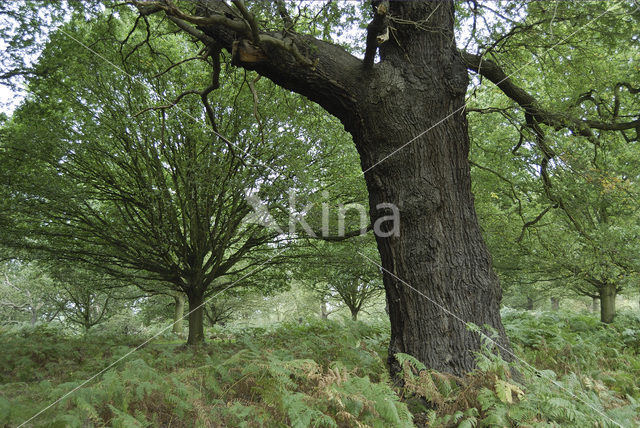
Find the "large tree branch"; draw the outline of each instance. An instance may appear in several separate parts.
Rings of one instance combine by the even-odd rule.
[[[292,33],[291,31],[262,31],[242,2],[234,2],[240,13],[235,10],[231,13],[228,5],[224,2],[208,0],[197,0],[195,16],[185,12],[168,1],[131,1],[140,13],[145,15],[162,12],[180,28],[208,45],[215,43],[232,54],[233,64],[249,70],[253,70],[273,81],[278,85],[302,95],[317,103],[337,117],[348,127],[357,121],[357,100],[358,88],[362,85],[361,74],[361,61],[339,46],[319,40],[311,36]]]
[[[609,131],[621,131],[640,127],[640,119],[627,122],[607,122],[596,120],[584,120],[564,114],[552,112],[544,109],[534,96],[515,84],[507,74],[496,63],[481,56],[461,51],[461,55],[469,69],[488,79],[501,89],[503,93],[520,105],[536,122],[550,126],[557,129],[568,128],[575,134],[591,138],[593,134],[593,129]]]

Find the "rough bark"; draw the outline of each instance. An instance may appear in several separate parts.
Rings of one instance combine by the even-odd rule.
[[[204,298],[203,293],[193,292],[188,294],[189,309],[188,324],[189,330],[188,334],[187,345],[194,346],[204,343],[204,304],[203,306]]]
[[[466,116],[458,111],[463,105],[468,79],[465,67],[456,49],[452,34],[453,14],[451,4],[438,2],[408,2],[394,5],[395,12],[414,20],[432,13],[431,23],[441,31],[406,34],[401,47],[393,43],[379,48],[382,62],[370,71],[368,88],[361,94],[361,126],[352,132],[359,152],[369,192],[372,222],[386,214],[375,209],[379,203],[393,203],[400,209],[400,236],[376,237],[385,274],[384,279],[391,323],[390,364],[393,373],[395,366],[394,354],[400,352],[414,355],[432,369],[460,374],[470,371],[474,366],[473,352],[480,348],[480,337],[466,328],[465,321],[496,328],[502,346],[509,350],[499,312],[501,289],[491,266],[491,259],[480,232],[474,207],[468,159],[469,142]],[[408,145],[404,145],[431,127],[433,128]]]
[[[599,291],[600,297],[600,306],[601,322],[606,323],[612,323],[615,317],[616,312],[615,303],[617,292],[615,284],[606,283],[602,286]]]
[[[551,308],[553,311],[557,311],[559,310],[559,306],[560,300],[558,297],[551,297]]]
[[[389,15],[405,21],[393,23],[393,35],[380,48],[381,63],[364,63],[337,46],[303,35],[275,32],[255,34],[254,28],[227,25],[223,19],[225,12],[220,2],[200,0],[200,13],[214,18],[200,19],[178,14],[161,3],[148,3],[151,11],[164,10],[182,29],[188,22],[197,26],[203,35],[191,32],[205,43],[214,40],[217,45],[233,53],[235,65],[254,70],[285,88],[306,96],[340,119],[353,138],[360,157],[369,194],[372,224],[389,213],[375,208],[380,203],[394,203],[400,210],[400,236],[376,236],[384,273],[384,282],[391,323],[390,364],[392,372],[397,371],[394,355],[399,352],[411,354],[433,369],[460,375],[474,369],[474,353],[480,349],[480,336],[468,329],[466,323],[491,326],[497,331],[502,355],[510,360],[510,349],[500,318],[501,288],[491,266],[491,259],[481,235],[474,207],[468,159],[469,142],[466,116],[463,108],[468,79],[466,67],[456,47],[453,33],[454,7],[452,2],[390,2]],[[238,50],[250,45],[237,39],[254,39],[260,55],[244,56]],[[428,17],[428,30],[412,23],[424,21]],[[300,55],[310,61],[300,61]]]
[[[530,311],[534,309],[534,301],[532,297],[527,297],[526,310],[528,310]]]
[[[467,161],[468,143],[466,116],[457,114],[443,122],[414,143],[399,151],[366,173],[365,177],[369,193],[372,222],[387,213],[376,210],[378,203],[393,203],[400,210],[400,237],[376,237],[384,271],[384,281],[391,323],[390,366],[395,369],[394,355],[399,352],[414,355],[432,369],[460,374],[470,371],[474,366],[473,352],[480,348],[479,336],[469,331],[462,320],[480,325],[488,324],[498,331],[504,346],[508,346],[499,315],[501,292],[497,277],[492,270],[490,256],[480,234],[471,193],[469,166]],[[448,58],[434,58],[430,67],[414,70],[414,84],[409,88],[403,85],[410,78],[395,80],[397,70],[380,67],[378,91],[392,91],[392,95],[367,103],[373,108],[364,116],[368,119],[363,130],[354,136],[361,155],[363,170],[367,169],[462,104],[467,75],[459,74],[458,93],[451,93],[446,87],[447,80],[433,82],[440,66],[448,63],[451,68],[455,68],[455,56]],[[379,92],[375,91],[370,94],[374,99]],[[438,53],[435,46],[430,52]]]
[[[183,334],[183,320],[184,314],[185,298],[183,293],[179,292],[174,295],[174,304],[175,302],[174,311],[174,323],[172,328],[172,332],[180,336],[184,335]]]

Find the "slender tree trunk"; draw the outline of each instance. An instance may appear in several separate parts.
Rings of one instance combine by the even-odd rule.
[[[533,298],[529,297],[527,297],[527,300],[526,309],[530,311],[534,309],[534,303]]]
[[[31,314],[30,325],[33,326],[36,324],[37,320],[37,308],[36,310],[33,306],[31,309]]]
[[[551,309],[554,311],[558,311],[559,309],[560,299],[557,297],[551,297]]]
[[[174,300],[175,304],[174,309],[174,323],[172,328],[172,332],[180,336],[184,335],[183,334],[183,322],[185,302],[185,295],[181,292],[177,292],[174,296]]]
[[[321,319],[325,320],[328,319],[328,313],[327,304],[325,300],[322,300],[321,305]]]
[[[187,345],[198,345],[204,342],[204,309],[203,305],[204,299],[203,293],[199,293],[193,292],[188,295],[189,307],[188,325],[189,329]]]
[[[356,308],[349,308],[351,313],[351,317],[353,321],[357,321],[358,314],[359,310]]]
[[[612,323],[615,317],[616,312],[615,305],[615,301],[617,292],[615,284],[605,283],[600,289],[601,322],[606,323]]]
[[[599,298],[595,297],[593,297],[592,300],[591,310],[593,313],[597,313],[598,311]]]

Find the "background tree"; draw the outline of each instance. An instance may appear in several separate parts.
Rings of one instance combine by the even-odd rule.
[[[566,108],[584,89],[584,67],[568,82],[564,73],[552,73],[555,64],[587,63],[593,55],[620,56],[625,47],[634,45],[638,11],[629,3],[563,4],[551,10],[543,3],[527,3],[496,8],[475,2],[456,6],[451,2],[375,2],[365,43],[338,43],[330,38],[348,25],[367,21],[366,11],[352,5],[334,5],[318,8],[312,4],[294,8],[284,2],[245,4],[201,0],[194,2],[132,1],[143,18],[135,22],[147,27],[152,15],[166,16],[170,22],[214,51],[221,47],[231,53],[236,65],[259,72],[279,85],[311,99],[339,119],[354,139],[365,173],[373,222],[385,214],[375,208],[380,201],[399,205],[403,219],[401,237],[378,237],[392,328],[390,355],[400,351],[413,354],[432,368],[461,373],[473,367],[472,352],[481,345],[478,336],[444,316],[441,308],[448,307],[467,321],[496,328],[503,348],[508,347],[499,320],[500,289],[477,224],[470,189],[467,122],[463,112],[468,68],[493,83],[519,106],[517,112],[532,135],[541,176],[546,178],[554,166],[555,154],[546,135],[564,131],[587,145],[594,131],[619,132],[632,130],[638,125],[632,99],[620,98],[624,114],[599,119],[581,106]],[[432,297],[416,308],[407,304],[416,297],[407,284]],[[569,88],[560,99],[544,91],[549,86]],[[454,29],[472,28],[457,46]],[[629,70],[629,61],[614,64],[623,73]],[[551,192],[550,199],[561,207],[561,200]],[[539,85],[540,70],[544,70],[545,84]],[[351,53],[365,53],[362,61]],[[588,25],[589,31],[576,35]]]
[[[202,303],[206,298],[230,287],[260,287],[264,292],[283,283],[283,274],[274,270],[267,279],[261,272],[274,262],[280,232],[249,221],[253,210],[247,193],[266,204],[280,225],[286,229],[290,207],[281,203],[292,184],[302,205],[319,188],[306,186],[315,172],[324,170],[330,161],[319,153],[339,130],[337,121],[300,99],[294,98],[268,82],[229,71],[228,80],[221,88],[218,79],[223,70],[217,56],[193,54],[204,66],[191,68],[188,74],[174,66],[169,53],[181,55],[187,43],[182,34],[170,34],[156,46],[141,46],[146,34],[140,31],[127,32],[132,23],[107,20],[75,27],[77,38],[91,38],[93,34],[107,35],[101,43],[122,43],[122,56],[138,62],[134,68],[123,62],[131,76],[148,69],[153,58],[157,74],[150,80],[119,77],[103,59],[85,51],[75,53],[68,47],[73,41],[56,32],[38,64],[58,72],[31,79],[31,98],[21,106],[3,132],[4,160],[14,173],[6,175],[4,189],[10,197],[14,219],[20,217],[22,222],[7,244],[47,252],[48,256],[86,264],[132,282],[149,294],[164,293],[176,297],[175,320],[179,320],[181,292],[189,299],[190,335],[187,343],[197,343],[203,339]],[[309,111],[304,122],[289,122],[290,111]],[[187,88],[201,81],[205,89],[197,92]],[[324,156],[345,148],[334,143]],[[159,104],[155,98],[160,93],[169,100]],[[221,134],[236,136],[232,142]],[[60,77],[72,72],[72,80]],[[267,100],[258,106],[258,97]],[[123,59],[114,54],[113,62]],[[349,165],[340,161],[342,170]],[[209,98],[215,92],[215,102]]]
[[[79,266],[74,266],[58,263],[47,267],[47,272],[54,282],[53,287],[57,292],[56,297],[60,304],[60,317],[67,323],[79,327],[85,334],[94,326],[106,321],[114,315],[129,306],[126,302],[135,302],[135,290],[131,290],[126,283],[114,279],[101,272],[90,271]]]
[[[201,305],[206,297],[233,284],[233,279],[260,267],[275,249],[266,245],[273,240],[274,234],[261,226],[242,223],[251,209],[245,198],[245,190],[272,181],[273,168],[249,166],[260,150],[244,153],[260,141],[257,135],[237,135],[235,146],[223,137],[216,137],[216,128],[234,126],[233,120],[214,122],[213,109],[204,95],[181,105],[181,110],[143,111],[153,103],[148,87],[132,79],[121,80],[100,58],[80,52],[72,60],[79,68],[70,80],[61,77],[70,71],[65,69],[32,82],[32,99],[21,106],[15,114],[4,146],[15,170],[23,174],[14,190],[14,201],[25,216],[25,225],[34,229],[28,234],[41,240],[26,246],[55,252],[56,256],[89,264],[108,271],[111,275],[155,281],[155,287],[168,287],[187,294],[190,308],[188,344],[203,341],[203,317]],[[56,39],[42,55],[42,68],[50,61],[59,64],[71,51]],[[117,43],[118,28],[107,28],[103,22],[95,33],[86,28],[80,30],[77,37],[89,37],[93,34],[111,34],[103,43]],[[167,78],[153,81],[157,92],[174,91],[178,95],[181,87],[173,77],[170,89]],[[210,80],[211,75],[194,72],[184,78],[182,85]],[[196,121],[206,116],[210,119],[208,130]],[[183,44],[176,40],[172,44],[176,50]],[[140,52],[140,67],[147,67]],[[237,94],[226,92],[227,98]]]
[[[305,27],[291,16],[282,2],[263,8],[255,3],[250,11],[241,0],[234,2],[234,6],[202,0],[192,4],[139,1],[133,2],[144,17],[159,12],[207,46],[221,46],[232,53],[236,65],[255,70],[284,87],[308,97],[339,118],[353,138],[359,152],[369,194],[372,222],[385,214],[375,208],[380,202],[393,203],[401,209],[402,223],[400,237],[377,237],[392,327],[390,356],[400,351],[414,355],[433,369],[462,373],[473,367],[472,351],[480,347],[479,337],[443,314],[443,307],[478,325],[488,324],[498,331],[500,346],[508,347],[499,316],[500,289],[478,227],[470,189],[467,122],[463,112],[468,79],[466,67],[494,83],[525,112],[527,127],[537,135],[536,145],[543,155],[542,175],[546,174],[553,154],[545,140],[543,126],[567,130],[586,138],[595,130],[620,130],[636,128],[634,120],[586,120],[583,115],[560,115],[542,107],[539,94],[520,87],[508,78],[509,64],[527,62],[532,55],[523,46],[541,46],[540,51],[556,45],[555,34],[544,33],[555,20],[583,26],[595,15],[601,15],[604,5],[590,5],[588,11],[567,5],[550,15],[543,5],[530,4],[508,8],[494,27],[503,30],[497,42],[479,45],[479,54],[459,51],[454,39],[455,8],[452,2],[374,2],[363,61],[335,44],[320,39],[329,37],[322,33],[305,33]],[[416,294],[405,282],[432,297],[414,306]],[[598,21],[597,29],[613,36],[623,34],[610,31],[605,19]],[[584,46],[574,38],[564,44],[570,49]],[[282,21],[270,20],[267,10],[277,11]],[[635,12],[618,4],[616,14]],[[512,56],[495,55],[498,48]],[[536,38],[535,42],[521,43],[526,37]],[[493,52],[494,60],[482,57]],[[379,49],[380,63],[374,63]],[[534,64],[538,76],[541,64]],[[528,29],[523,38],[521,28]]]
[[[340,242],[319,242],[312,246],[314,251],[298,268],[296,278],[303,279],[308,286],[318,295],[322,305],[329,303],[345,306],[349,311],[352,319],[356,320],[361,310],[370,305],[383,295],[384,289],[380,279],[380,273],[378,269],[361,256],[360,252],[375,260],[376,256],[374,243],[371,236],[363,236]]]
[[[54,281],[43,268],[33,263],[28,263],[17,260],[3,263],[0,273],[0,308],[4,320],[12,320],[17,322],[28,321],[32,326],[40,321],[49,322],[55,319],[64,308],[65,302],[60,300]]]

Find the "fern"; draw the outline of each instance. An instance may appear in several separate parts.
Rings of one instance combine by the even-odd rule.
[[[506,311],[504,320],[516,352],[541,370],[533,373],[527,366],[506,364],[485,337],[483,349],[476,356],[477,370],[462,378],[429,370],[409,354],[396,354],[404,384],[402,388],[393,389],[385,366],[389,325],[311,320],[260,329],[230,327],[216,329],[217,339],[203,347],[199,353],[165,343],[148,345],[44,413],[35,425],[54,426],[224,426],[411,427],[413,418],[417,425],[474,427],[491,426],[616,426],[608,417],[627,427],[638,425],[640,391],[637,381],[640,371],[637,343],[640,318],[621,314],[622,325],[603,326],[591,316],[572,314],[520,313]],[[2,328],[0,338],[5,345],[0,356],[0,425],[16,426],[33,414],[33,409],[44,407],[140,343],[137,338],[88,335],[80,340],[55,328]],[[512,366],[523,375],[522,385],[509,376]]]

